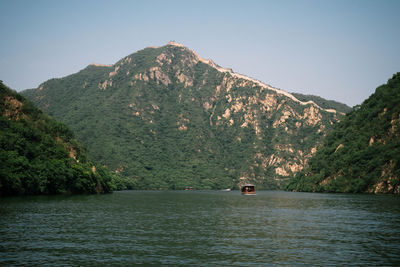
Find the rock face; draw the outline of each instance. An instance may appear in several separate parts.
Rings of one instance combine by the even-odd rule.
[[[113,65],[90,65],[82,71],[64,78],[48,80],[37,89],[24,91],[24,94],[46,112],[69,125],[87,148],[90,155],[112,170],[133,179],[138,188],[163,188],[178,189],[190,186],[206,189],[210,188],[235,187],[246,182],[252,182],[263,188],[277,188],[304,167],[320,142],[343,115],[332,109],[323,109],[312,101],[302,102],[289,93],[219,66],[210,60],[205,60],[181,44],[170,42],[167,46],[146,48],[122,59]]]
[[[346,115],[333,132],[330,133],[316,154],[310,161],[310,166],[300,173],[290,182],[288,189],[299,191],[342,192],[385,193],[400,194],[400,73],[398,73],[384,85],[377,88],[375,93],[354,110]]]

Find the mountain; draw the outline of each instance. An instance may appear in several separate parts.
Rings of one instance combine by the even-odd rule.
[[[72,132],[63,124],[56,121],[43,113],[21,95],[10,89],[0,82],[0,192],[0,196],[26,194],[89,193],[102,193],[111,191],[111,178],[103,168],[97,168],[88,160],[85,152],[75,138]]]
[[[301,101],[305,102],[310,101],[312,101],[321,107],[327,109],[333,109],[337,111],[343,113],[347,113],[349,112],[353,109],[345,104],[332,100],[327,100],[321,97],[313,95],[306,95],[299,93],[292,93],[292,95]]]
[[[298,174],[288,185],[288,190],[322,192],[348,192],[391,193],[400,194],[400,91],[400,73],[397,73],[384,85],[377,88],[375,93],[349,113],[343,119],[327,137],[322,146],[310,160],[309,167]]]
[[[44,111],[70,126],[88,150],[90,156],[114,172],[130,178],[137,189],[180,189],[190,186],[203,189],[234,188],[246,182],[253,182],[260,188],[277,188],[285,184],[288,179],[303,168],[322,140],[343,115],[335,110],[322,108],[312,101],[302,102],[291,94],[219,66],[212,61],[201,58],[193,51],[180,44],[172,42],[162,47],[149,47],[125,57],[113,65],[92,64],[75,74],[62,78],[48,80],[35,89],[22,92]]]

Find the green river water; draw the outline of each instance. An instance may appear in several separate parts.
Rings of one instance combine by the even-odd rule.
[[[106,195],[13,197],[0,199],[0,266],[126,266],[137,265],[208,266],[400,266],[400,196],[297,193],[276,191],[260,191],[254,196],[243,196],[237,191],[226,192],[218,191],[124,191]]]

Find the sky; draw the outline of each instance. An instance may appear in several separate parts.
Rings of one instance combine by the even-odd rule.
[[[360,104],[374,92],[376,87],[384,83],[400,70],[400,0],[283,0],[279,1],[231,0],[194,1],[172,0],[165,1],[81,0],[0,0],[0,37],[0,79],[8,86],[18,91],[37,87],[48,79],[63,77],[77,72],[92,63],[113,64],[123,57],[149,46],[161,46],[173,41],[183,44],[205,59],[211,59],[219,65],[289,92],[296,92],[316,95],[352,106]]]

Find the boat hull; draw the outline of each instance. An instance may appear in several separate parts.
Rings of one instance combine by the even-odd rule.
[[[256,193],[254,192],[242,192],[242,195],[256,195]]]

